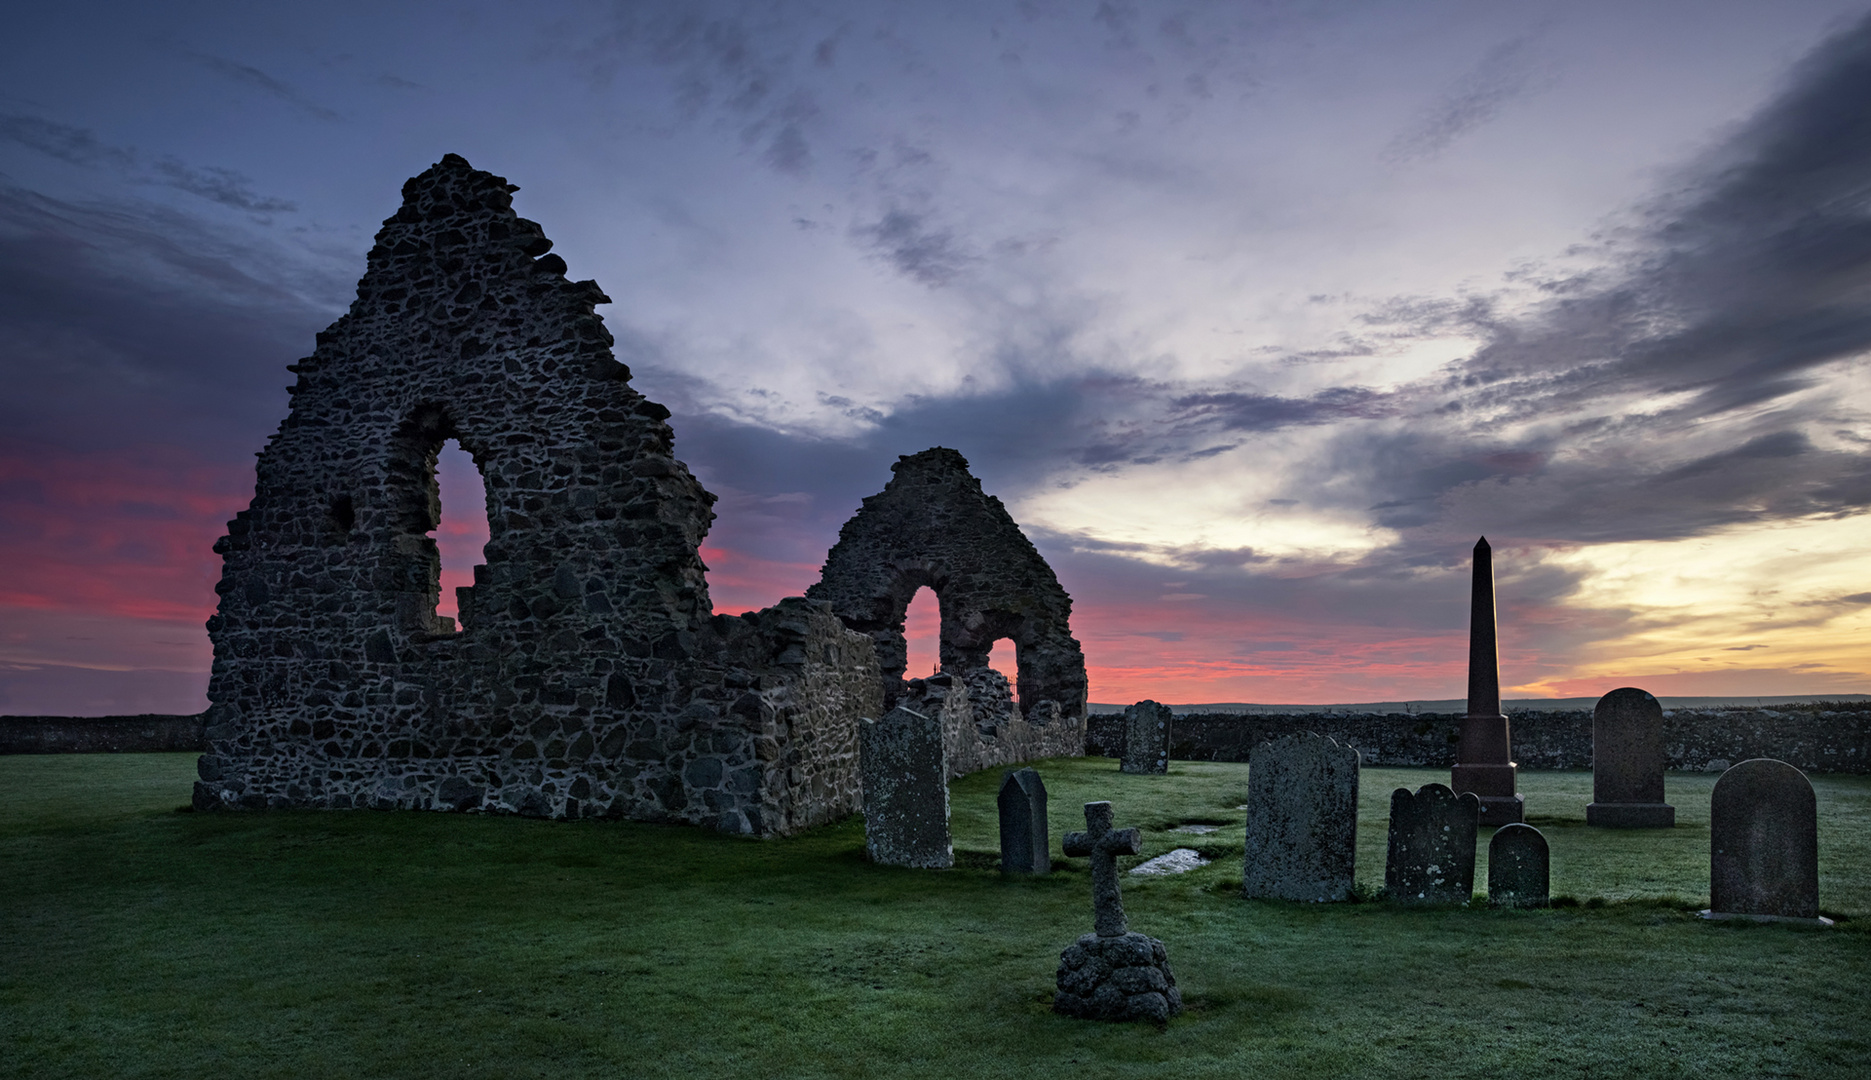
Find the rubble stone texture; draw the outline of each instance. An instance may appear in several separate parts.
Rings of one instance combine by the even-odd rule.
[[[1066,855],[1088,857],[1091,864],[1095,933],[1084,935],[1062,952],[1056,978],[1055,1011],[1068,1016],[1113,1021],[1145,1019],[1161,1022],[1181,1010],[1181,997],[1162,941],[1129,930],[1122,905],[1116,856],[1141,852],[1140,831],[1135,828],[1115,829],[1112,803],[1101,801],[1084,804],[1087,831],[1066,833],[1061,842]]]
[[[1805,774],[1785,762],[1765,758],[1741,762],[1721,775],[1711,795],[1711,913],[1720,916],[1770,917],[1810,920],[1819,919],[1816,796]]]
[[[1147,699],[1125,708],[1125,742],[1120,761],[1120,772],[1142,774],[1162,774],[1167,773],[1172,717],[1170,707]]]
[[[900,704],[880,720],[863,720],[860,727],[860,750],[867,854],[877,864],[942,870],[953,865],[947,773],[940,720]]]
[[[1243,894],[1247,897],[1319,902],[1350,900],[1354,887],[1360,759],[1357,751],[1322,735],[1293,735],[1259,744],[1252,752],[1246,810]]]
[[[1550,901],[1550,851],[1545,837],[1538,829],[1523,823],[1511,823],[1496,830],[1489,846],[1488,892],[1490,905],[1498,907],[1546,907]]]
[[[565,818],[616,816],[707,825],[729,833],[783,834],[841,817],[858,807],[857,718],[882,711],[871,640],[846,630],[828,606],[796,598],[744,617],[713,616],[698,548],[711,523],[713,498],[673,455],[667,410],[635,391],[593,306],[608,299],[593,281],[570,281],[538,225],[514,215],[509,184],[452,154],[404,186],[404,205],[380,230],[350,311],[318,336],[315,354],[295,364],[292,410],[258,459],[256,496],[215,547],[224,558],[219,611],[208,623],[215,651],[197,808],[422,808]],[[472,586],[458,590],[462,627],[438,615],[436,453],[455,437],[485,479],[490,538]]]
[[[1389,822],[1385,887],[1387,898],[1402,903],[1466,903],[1472,898],[1480,802],[1473,792],[1455,793],[1443,785],[1431,783],[1414,793],[1400,787],[1393,792]]]
[[[952,730],[950,763],[956,774],[1043,757],[1083,755],[1087,681],[1082,650],[1070,632],[1071,601],[1052,571],[997,498],[986,494],[958,451],[939,447],[899,458],[882,493],[866,498],[859,512],[844,525],[809,598],[828,602],[848,627],[869,636],[875,644],[884,699],[891,705],[905,692],[905,613],[918,588],[929,587],[938,598],[941,615],[939,656],[941,672],[967,684],[972,722]],[[995,641],[1013,641],[1019,681],[1017,692],[987,663]]]
[[[1664,718],[1661,703],[1645,690],[1627,687],[1614,690],[1601,697],[1593,712],[1593,802],[1586,807],[1587,825],[1619,828],[1673,827],[1676,808],[1665,803],[1665,773]]]
[[[1038,772],[1030,767],[1005,773],[997,798],[1002,872],[1008,874],[1047,874],[1051,868],[1050,843],[1046,788]]]

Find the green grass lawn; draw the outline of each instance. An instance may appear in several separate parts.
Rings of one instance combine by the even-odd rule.
[[[866,864],[860,820],[760,843],[680,827],[381,812],[184,814],[193,755],[0,756],[0,1076],[835,1077],[1116,1076],[1683,1077],[1871,1075],[1871,777],[1819,776],[1821,908],[1842,920],[1834,930],[1699,921],[1690,912],[1707,902],[1709,775],[1672,774],[1669,787],[1677,829],[1617,833],[1583,827],[1589,772],[1523,773],[1530,818],[1552,841],[1555,890],[1580,906],[1521,912],[1248,902],[1238,898],[1245,765],[1176,762],[1169,777],[1123,776],[1109,758],[1044,761],[1055,850],[1087,799],[1112,799],[1119,824],[1146,827],[1145,856],[1187,845],[1216,860],[1187,876],[1124,881],[1132,928],[1164,939],[1190,1008],[1164,1028],[1064,1020],[1048,1012],[1057,953],[1091,925],[1084,859],[1040,880],[1002,880],[994,870],[996,769],[953,784],[957,870],[927,873]],[[1446,770],[1372,768],[1363,772],[1359,881],[1380,885],[1390,789],[1448,779]],[[1225,826],[1204,837],[1166,831],[1184,821]]]

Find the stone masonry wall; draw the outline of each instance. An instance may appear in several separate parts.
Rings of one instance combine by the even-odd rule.
[[[24,716],[0,716],[0,754],[32,754],[154,752],[199,751],[203,746],[204,719],[201,715],[145,714],[126,716],[82,717]]]
[[[783,833],[841,816],[857,807],[856,719],[881,708],[874,648],[867,637],[847,631],[827,606],[796,598],[746,617],[713,616],[698,548],[711,523],[713,498],[674,456],[668,410],[635,392],[593,305],[609,300],[593,281],[570,281],[538,225],[514,215],[507,182],[452,155],[404,186],[404,204],[378,234],[354,303],[298,365],[291,412],[258,459],[256,497],[215,547],[225,558],[219,611],[208,624],[215,651],[197,807],[407,807],[567,817],[606,815],[705,824],[730,833]],[[490,538],[472,586],[458,590],[462,627],[438,615],[436,453],[454,437],[485,479]]]
[[[1675,709],[1665,715],[1665,744],[1669,769],[1719,772],[1740,761],[1756,757],[1776,757],[1809,772],[1871,773],[1871,702],[1745,709]],[[1331,737],[1358,749],[1365,765],[1452,766],[1461,717],[1453,714],[1383,715],[1367,714],[1177,714],[1172,729],[1172,759],[1247,762],[1253,746],[1273,738],[1308,731]],[[1592,763],[1592,713],[1584,711],[1518,711],[1510,714],[1514,758],[1523,769],[1588,769]],[[1087,727],[1087,753],[1120,757],[1125,737],[1122,714],[1093,715]]]
[[[859,512],[845,524],[809,597],[829,602],[848,627],[867,635],[875,642],[886,704],[905,692],[905,613],[917,589],[927,586],[936,594],[941,609],[940,672],[967,683],[980,735],[961,756],[979,767],[1081,752],[1088,686],[1082,650],[1070,631],[1071,600],[1048,565],[996,497],[986,494],[959,452],[939,447],[899,458],[882,493],[866,498]],[[1017,695],[987,662],[995,641],[1012,640],[1018,668]]]

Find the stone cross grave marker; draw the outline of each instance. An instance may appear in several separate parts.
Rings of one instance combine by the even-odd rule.
[[[867,854],[878,864],[939,869],[953,866],[946,760],[940,721],[900,705],[880,720],[863,720],[860,725],[860,755]]]
[[[1354,882],[1360,756],[1357,751],[1328,737],[1307,733],[1261,742],[1251,751],[1245,834],[1243,896],[1305,901],[1342,901],[1351,898]]]
[[[1739,762],[1720,776],[1711,795],[1711,908],[1701,913],[1708,918],[1746,918],[1832,924],[1818,914],[1816,795],[1802,771],[1780,760],[1762,758]]]
[[[1385,885],[1387,896],[1394,901],[1416,903],[1467,903],[1472,896],[1480,801],[1472,791],[1457,795],[1440,783],[1425,785],[1414,794],[1400,787],[1393,792],[1389,824]]]
[[[1497,830],[1489,845],[1488,892],[1490,905],[1500,907],[1546,907],[1550,901],[1550,851],[1545,837],[1538,829],[1523,823],[1510,823]]]
[[[1171,725],[1171,712],[1168,706],[1146,699],[1125,709],[1126,739],[1120,765],[1120,772],[1144,774],[1167,772]]]
[[[1062,952],[1056,978],[1055,1011],[1068,1016],[1114,1021],[1144,1019],[1160,1022],[1181,1010],[1181,997],[1162,941],[1129,930],[1121,901],[1115,856],[1141,852],[1140,832],[1137,828],[1113,829],[1113,804],[1103,801],[1084,804],[1087,831],[1066,833],[1062,845],[1067,856],[1089,856],[1092,870],[1095,933],[1083,935]]]
[[[1047,874],[1051,868],[1046,789],[1037,771],[1029,767],[1005,773],[997,799],[999,819],[1002,872],[1008,874]]]
[[[1593,802],[1586,807],[1587,825],[1618,828],[1673,827],[1676,809],[1664,802],[1664,775],[1666,760],[1663,737],[1663,709],[1655,697],[1642,689],[1628,687],[1607,692],[1596,704],[1593,714]]]

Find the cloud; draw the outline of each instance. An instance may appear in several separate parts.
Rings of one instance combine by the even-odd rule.
[[[209,54],[191,54],[191,59],[204,68],[236,83],[283,101],[309,116],[328,122],[338,122],[344,119],[342,115],[309,99],[287,84],[254,67]]]
[[[1172,404],[1185,418],[1212,420],[1225,430],[1269,431],[1288,426],[1325,424],[1352,418],[1372,418],[1395,415],[1398,409],[1393,397],[1361,387],[1331,387],[1303,399],[1260,394],[1229,392],[1190,394],[1173,399]]]
[[[853,235],[871,251],[881,256],[906,277],[931,287],[942,287],[975,260],[964,248],[951,231],[930,225],[927,215],[902,209],[891,209],[875,222],[853,228]]]
[[[295,211],[298,207],[290,201],[264,196],[252,190],[250,179],[235,171],[217,167],[193,167],[167,156],[148,162],[136,150],[104,144],[91,131],[28,115],[0,115],[0,137],[77,166],[109,168],[139,184],[162,184],[228,207],[257,214]]]
[[[1496,119],[1509,104],[1537,90],[1543,81],[1543,68],[1531,37],[1521,37],[1495,45],[1415,122],[1386,147],[1382,158],[1395,164],[1436,157],[1464,135]]]

